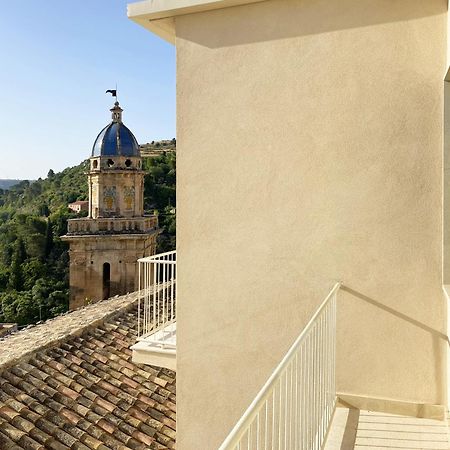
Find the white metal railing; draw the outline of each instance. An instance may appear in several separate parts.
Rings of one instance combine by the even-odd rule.
[[[236,425],[218,450],[320,450],[324,442],[336,404],[335,368],[336,362],[336,297],[341,283],[337,283],[320,306]]]
[[[138,317],[138,340],[144,340],[157,343],[165,347],[175,347],[173,336],[174,336],[174,327],[176,320],[176,251],[169,252],[139,259],[139,294]]]

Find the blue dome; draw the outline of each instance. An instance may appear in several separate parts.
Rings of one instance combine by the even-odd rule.
[[[133,134],[124,124],[112,122],[103,129],[96,138],[92,151],[92,157],[99,156],[140,156],[139,146],[135,137]]]
[[[135,137],[131,131],[122,123],[122,110],[117,101],[112,109],[111,109],[113,121],[101,130],[94,143],[91,157],[102,156],[119,156],[140,157],[140,153],[139,146]]]

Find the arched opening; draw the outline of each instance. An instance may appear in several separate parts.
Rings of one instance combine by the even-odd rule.
[[[103,266],[103,299],[108,299],[110,296],[110,264],[108,263],[104,263]]]

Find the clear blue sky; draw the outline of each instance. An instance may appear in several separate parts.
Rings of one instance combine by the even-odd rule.
[[[110,109],[114,99],[104,91],[118,86],[119,101],[124,109],[124,122],[133,132],[140,143],[175,137],[175,48],[126,18],[126,0],[85,0],[77,2],[61,0],[12,0],[3,2],[0,17],[0,137],[0,178],[34,179],[45,176],[50,168],[56,171],[75,165],[90,156],[91,148],[97,134],[110,120]]]

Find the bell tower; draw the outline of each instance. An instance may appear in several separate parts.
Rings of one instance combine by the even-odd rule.
[[[95,142],[90,162],[90,170],[88,174],[89,190],[89,217],[96,219],[110,217],[138,217],[143,216],[143,193],[144,173],[141,166],[142,163],[138,145],[134,136],[122,121],[122,109],[117,101],[111,110],[112,116],[112,122],[100,132]]]
[[[154,254],[156,249],[156,237],[159,231],[157,216],[144,215],[143,204],[144,176],[139,146],[133,134],[122,122],[122,109],[117,101],[111,109],[112,121],[100,131],[94,143],[89,163],[88,181],[89,187],[89,208],[87,217],[68,220],[68,233],[62,238],[70,243],[70,310],[74,309],[87,303],[137,290],[137,259]]]

